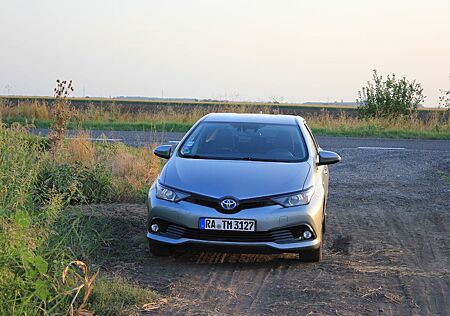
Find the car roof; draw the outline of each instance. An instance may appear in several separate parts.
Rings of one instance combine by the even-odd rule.
[[[262,114],[255,114],[233,113],[212,113],[207,115],[203,119],[203,121],[208,122],[222,122],[255,123],[283,124],[297,124],[296,119],[299,118],[302,120],[304,119],[298,116],[288,115]]]

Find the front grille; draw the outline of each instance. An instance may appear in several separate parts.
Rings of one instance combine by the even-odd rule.
[[[204,230],[189,228],[179,225],[159,220],[158,222],[162,228],[160,234],[163,236],[175,239],[184,238],[209,241],[219,241],[242,242],[264,242],[287,243],[297,241],[300,234],[308,228],[306,225],[301,225],[293,227],[270,231],[262,232],[251,232],[229,231]]]
[[[258,208],[261,207],[273,205],[276,205],[276,203],[269,199],[253,199],[237,201],[238,203],[237,207],[232,210],[226,210],[221,207],[220,204],[222,200],[196,195],[192,195],[185,199],[185,201],[195,204],[213,208],[222,213],[229,214],[234,214],[244,209]]]

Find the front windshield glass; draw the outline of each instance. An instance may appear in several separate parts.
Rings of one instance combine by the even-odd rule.
[[[307,154],[305,143],[298,126],[294,125],[290,125],[259,123],[209,122],[202,122],[193,130],[180,147],[179,152],[179,156],[186,158],[209,159],[238,160],[270,161],[283,162],[297,162],[306,160]]]

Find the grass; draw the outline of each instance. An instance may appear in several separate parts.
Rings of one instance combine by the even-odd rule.
[[[219,105],[207,108],[203,107],[189,108],[166,106],[146,111],[131,111],[114,104],[108,104],[100,106],[92,104],[86,108],[77,110],[67,128],[73,129],[82,128],[82,129],[140,131],[186,132],[199,118],[211,112],[259,113],[260,109],[264,113],[279,113],[279,109],[267,106],[258,109],[253,106],[244,104],[238,105]],[[400,119],[396,120],[376,119],[365,120],[359,119],[345,112],[338,114],[325,110],[318,112],[306,113],[304,117],[313,130],[318,135],[366,137],[401,138],[426,139],[450,139],[450,117],[449,112],[441,111],[429,111],[428,115],[420,118],[416,116],[411,119]],[[14,107],[0,106],[0,116],[5,124],[11,125],[16,122],[25,125],[31,125],[41,128],[49,128],[52,123],[51,117],[52,109],[48,104],[35,100],[31,103],[24,103]]]
[[[425,139],[446,140],[450,140],[450,129],[448,126],[429,128],[425,128],[419,124],[404,127],[392,125],[392,123],[382,124],[375,122],[358,122],[335,124],[328,124],[316,121],[312,118],[306,121],[310,124],[313,131],[316,135],[329,136],[358,137],[371,137],[386,138],[409,139]],[[185,132],[192,128],[193,123],[177,122],[127,122],[93,121],[88,121],[78,124],[73,122],[69,124],[69,128],[74,129],[79,127],[90,130],[138,131]],[[48,128],[52,125],[50,121],[36,119],[33,125],[38,128]],[[6,119],[3,123],[10,124],[17,122],[23,124],[27,124],[26,119],[22,118]]]
[[[438,170],[437,174],[438,172],[438,176],[439,174],[450,186],[450,174],[444,171],[440,170]]]
[[[329,136],[356,137],[390,138],[399,139],[421,139],[444,140],[450,140],[450,131],[417,130],[413,129],[403,129],[375,127],[369,126],[355,127],[344,127],[336,128],[316,127],[312,127],[313,131],[316,135]]]
[[[283,108],[292,107],[315,109],[329,108],[332,109],[343,110],[354,109],[356,106],[341,105],[337,102],[327,103],[319,103],[315,102],[311,103],[286,103],[264,102],[236,101],[204,100],[158,100],[128,99],[92,97],[87,97],[83,98],[77,97],[71,97],[70,102],[77,104],[108,104],[112,103],[124,105],[131,104],[137,104],[149,108],[159,106],[172,106],[195,105],[200,107],[203,106],[250,106],[267,106],[276,108],[283,107]],[[48,103],[53,101],[53,97],[31,96],[9,96],[7,97],[3,97],[4,100],[8,100],[16,103],[26,103],[35,102],[42,103],[46,102]],[[418,111],[440,111],[443,109],[435,108],[419,108]]]
[[[312,108],[310,109],[321,108],[348,109],[355,108],[352,106],[340,106],[339,103],[285,103],[263,102],[235,101],[205,100],[153,100],[131,99],[91,98],[76,98],[70,98],[70,102],[77,104],[84,104],[88,103],[97,104],[113,103],[127,105],[131,104],[136,105],[145,106],[149,108],[157,106],[180,106],[193,105],[201,107],[220,106],[258,106],[281,107],[291,107]],[[50,102],[54,99],[50,97],[22,96],[9,96],[3,98],[15,103],[28,102]]]
[[[0,315],[66,315],[79,283],[75,273],[70,273],[64,284],[61,277],[66,266],[75,259],[81,260],[89,266],[89,271],[97,271],[104,260],[110,260],[107,252],[99,252],[100,248],[107,247],[113,235],[109,228],[101,217],[87,216],[69,205],[93,201],[133,199],[143,201],[146,190],[159,171],[160,162],[145,148],[135,149],[120,145],[93,145],[82,134],[78,140],[66,140],[58,150],[56,155],[52,155],[45,140],[30,137],[22,127],[6,128],[0,124]],[[93,289],[92,297],[88,299],[88,305],[103,315],[118,315],[135,311],[145,303],[151,303],[158,295],[118,277],[112,278],[100,270],[100,276]],[[75,300],[75,310],[81,301]]]
[[[137,315],[139,310],[145,305],[157,300],[161,297],[151,290],[143,288],[136,284],[132,284],[127,280],[120,276],[114,275],[115,276],[101,278],[97,281],[91,297],[93,302],[90,306],[90,309],[95,310],[98,315],[110,316],[123,315]]]
[[[84,121],[82,122],[70,122],[67,128],[72,129],[101,130],[130,131],[161,131],[186,132],[193,125],[192,123],[176,122],[156,122],[146,121],[138,122],[116,121]],[[3,123],[9,125],[16,123],[26,126],[32,125],[37,128],[50,128],[52,124],[51,120],[36,119],[32,121],[24,117],[16,117],[3,118]]]

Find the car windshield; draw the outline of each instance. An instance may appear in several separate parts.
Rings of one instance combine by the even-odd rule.
[[[264,123],[206,122],[201,122],[188,136],[181,145],[178,153],[180,157],[200,159],[243,160],[283,162],[298,162],[306,160],[307,156],[307,152],[304,140],[297,125],[270,124]]]

